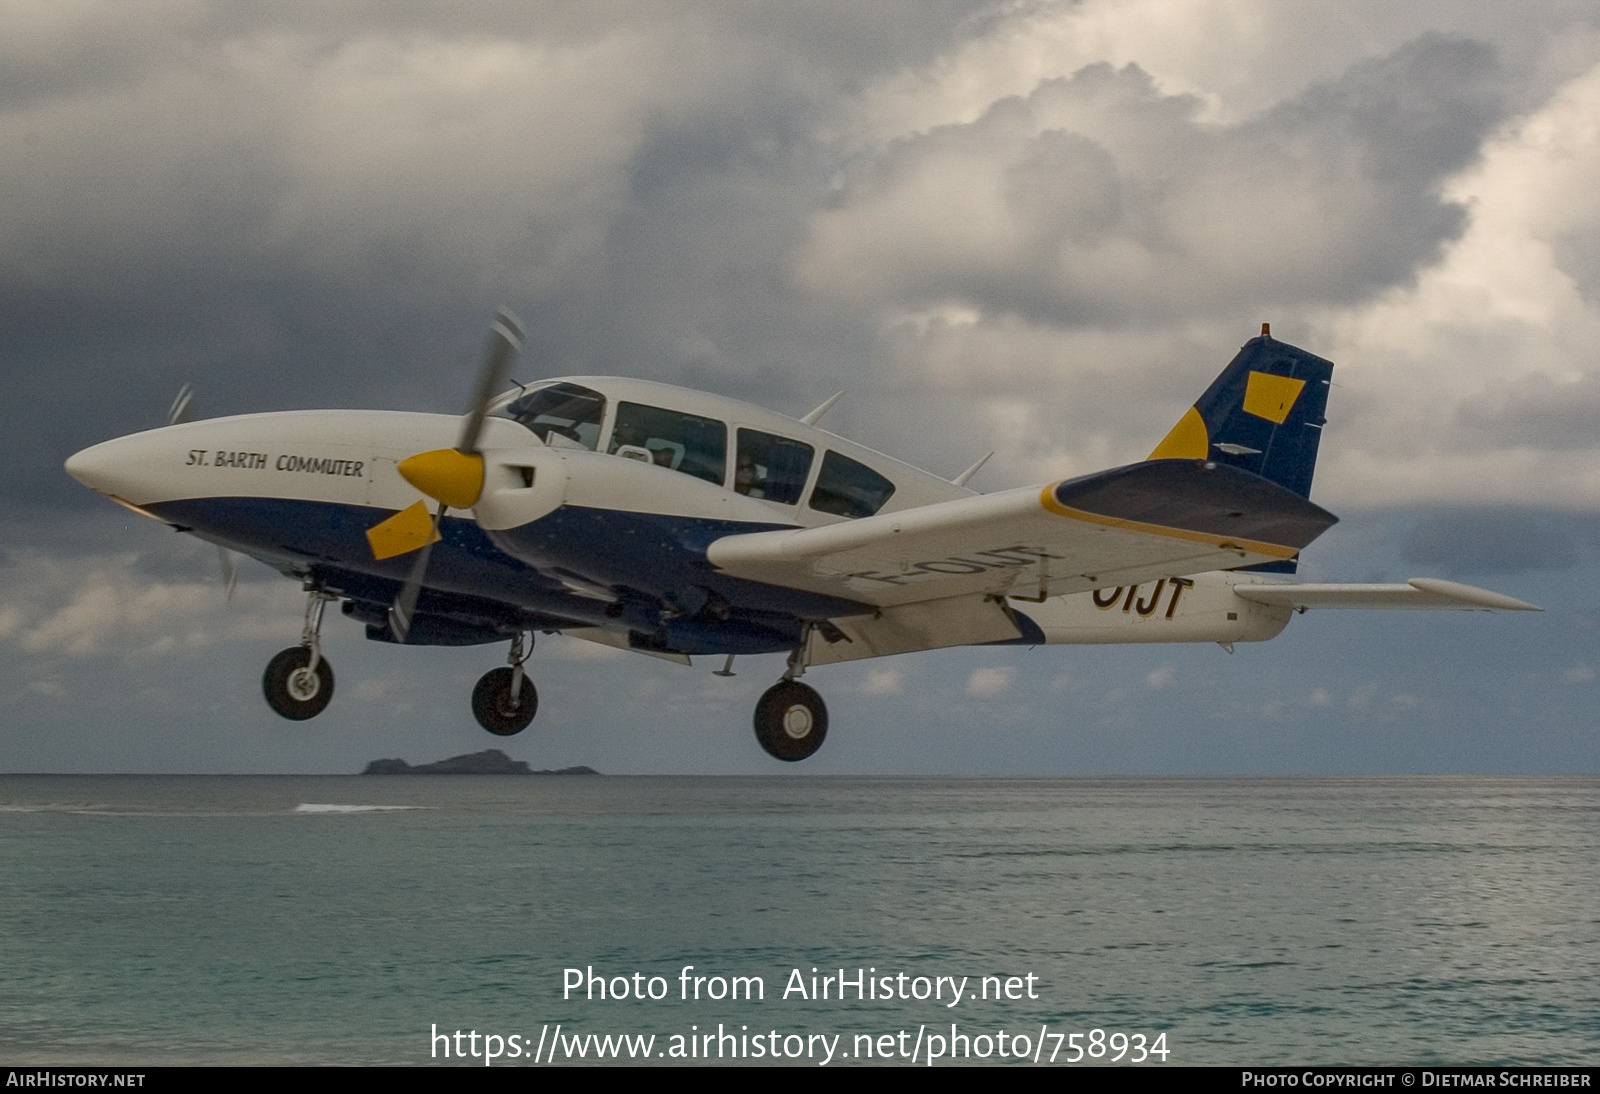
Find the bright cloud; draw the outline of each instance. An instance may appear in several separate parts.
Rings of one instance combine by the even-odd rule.
[[[976,668],[970,675],[966,687],[967,695],[976,698],[989,698],[1009,690],[1016,676],[1016,669],[1011,667]]]
[[[41,553],[12,553],[0,573],[7,604],[0,612],[0,640],[27,654],[64,654],[76,657],[115,653],[132,660],[180,649],[193,650],[232,641],[278,637],[297,638],[301,597],[291,583],[241,584],[230,604],[219,582],[159,580],[139,571],[135,555],[61,561]]]

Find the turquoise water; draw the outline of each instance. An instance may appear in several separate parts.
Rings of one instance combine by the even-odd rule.
[[[1600,1045],[1600,780],[1589,778],[1120,779],[736,779],[436,777],[88,777],[0,776],[0,1055],[9,1063],[426,1063],[438,1058],[431,1031],[492,1033],[531,1052],[542,1034],[656,1034],[654,1056],[705,1032],[839,1037],[831,1067],[860,1063],[856,1035],[909,1037],[1010,1034],[1064,1061],[1067,1032],[1165,1036],[1171,1064],[1594,1063]],[[953,978],[973,992],[951,1008],[948,982],[939,1000],[781,997],[797,968],[809,992],[812,969],[847,976]],[[663,992],[662,1000],[562,998],[565,968],[589,969]],[[682,968],[705,978],[761,977],[764,999],[680,1000]],[[998,995],[1013,976],[1016,999],[974,998],[987,975]]]

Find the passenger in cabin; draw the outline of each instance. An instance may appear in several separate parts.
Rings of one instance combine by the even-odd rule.
[[[756,498],[765,498],[765,476],[761,474],[753,459],[749,456],[741,454],[738,458],[735,474],[735,491]]]

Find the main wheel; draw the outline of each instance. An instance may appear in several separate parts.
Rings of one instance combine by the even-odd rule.
[[[531,723],[537,711],[538,701],[535,686],[524,675],[516,703],[511,702],[512,669],[506,665],[486,673],[475,686],[472,698],[473,713],[480,725],[491,733],[500,736],[510,736],[519,733]]]
[[[826,735],[828,720],[826,706],[818,693],[807,685],[794,681],[780,681],[762,695],[755,710],[754,727],[757,738],[764,750],[776,759],[791,762],[807,759],[819,749]]]
[[[302,645],[282,650],[269,663],[263,675],[263,691],[267,702],[275,713],[288,720],[305,720],[320,714],[328,705],[334,692],[334,674],[326,658],[319,658],[315,671],[309,670],[310,650]]]

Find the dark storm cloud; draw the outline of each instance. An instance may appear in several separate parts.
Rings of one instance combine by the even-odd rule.
[[[459,410],[488,317],[503,302],[523,311],[533,329],[522,378],[571,371],[623,371],[665,379],[726,381],[727,388],[769,402],[794,398],[796,365],[845,357],[786,286],[786,264],[828,168],[808,138],[820,112],[874,73],[924,61],[993,10],[985,3],[789,4],[774,8],[707,2],[679,4],[327,5],[291,10],[252,4],[175,4],[155,12],[116,5],[20,19],[0,51],[0,174],[10,198],[0,217],[0,350],[14,399],[3,430],[7,498],[61,506],[88,500],[58,469],[66,454],[97,439],[157,425],[178,384],[195,381],[205,415],[323,404]]]
[[[1459,438],[1461,445],[1473,448],[1529,448],[1545,450],[1587,450],[1593,448],[1600,433],[1600,377],[1590,375],[1563,382],[1538,374],[1495,384],[1457,409],[1455,419],[1464,428]]]
[[[1404,562],[1439,568],[1447,577],[1469,579],[1501,577],[1540,571],[1558,572],[1593,563],[1600,554],[1600,516],[1588,513],[1567,513],[1533,508],[1485,507],[1440,511],[1420,517],[1402,540],[1401,557]]]
[[[1464,212],[1440,197],[1441,181],[1473,160],[1486,133],[1502,116],[1501,74],[1488,45],[1430,34],[1242,124],[1220,127],[1203,121],[1199,99],[1163,94],[1138,66],[1091,65],[1070,78],[1047,80],[1027,97],[1001,100],[971,124],[945,125],[894,143],[856,171],[832,208],[818,217],[806,271],[818,291],[858,295],[890,307],[927,308],[957,301],[1054,325],[1073,325],[1180,320],[1250,299],[1256,306],[1352,303],[1409,279],[1462,230]]]

